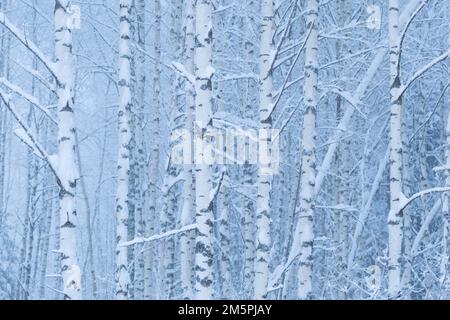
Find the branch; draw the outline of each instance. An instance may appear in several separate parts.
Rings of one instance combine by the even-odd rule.
[[[329,139],[329,147],[323,160],[321,165],[318,170],[315,182],[314,195],[316,198],[319,193],[325,177],[328,173],[331,164],[334,159],[334,155],[344,132],[345,132],[355,110],[353,106],[347,106],[343,116],[338,125],[336,133]],[[353,100],[357,101],[361,100],[364,94],[371,83],[372,80],[383,63],[385,55],[387,51],[385,47],[380,48],[359,84],[353,97]],[[400,16],[400,26],[403,27],[406,25],[422,2],[424,0],[410,0]]]
[[[29,73],[31,75],[43,85],[48,89],[51,91],[56,95],[57,95],[56,85],[48,81],[41,75],[39,71],[33,68],[34,67],[27,66],[18,61],[11,59],[13,63],[17,65],[25,71]]]
[[[217,196],[222,186],[222,185],[226,171],[224,168],[220,174],[219,181],[218,181],[216,186],[214,189],[210,190],[209,199],[210,203],[209,204],[210,208],[213,204],[213,202]]]
[[[291,26],[290,25],[291,22],[293,17],[296,10],[298,0],[295,0],[291,5],[292,7],[287,23],[280,40],[272,55],[271,60],[269,71],[271,72],[277,59],[280,52],[281,46],[283,43],[287,35],[287,33]],[[274,33],[273,37],[275,37],[276,33]]]
[[[176,72],[187,80],[193,85],[195,84],[195,79],[194,75],[187,71],[184,65],[180,63],[176,62],[172,62],[172,64],[171,65]]]
[[[6,107],[11,113],[20,126],[23,130],[20,134],[20,139],[26,143],[36,154],[46,162],[56,178],[59,186],[64,192],[68,192],[61,182],[62,181],[58,173],[57,162],[54,158],[54,156],[50,156],[31,133],[31,131],[25,123],[21,118],[16,111],[11,99],[10,95],[6,94],[3,90],[0,89],[0,96],[4,103]]]
[[[426,4],[427,4],[428,0],[421,0],[422,2],[410,16],[408,20],[405,24],[405,26],[400,36],[400,52],[406,35],[409,28],[412,22],[417,15]]]
[[[449,48],[446,52],[436,58],[426,65],[420,69],[407,81],[405,85],[402,85],[393,98],[397,100],[398,99],[400,98],[413,83],[413,82],[419,78],[426,72],[434,66],[439,63],[446,59],[450,54],[450,50]]]
[[[282,86],[278,92],[276,96],[277,96],[277,100],[273,103],[272,103],[270,111],[264,120],[268,120],[271,117],[280,101],[283,94],[288,84],[288,80],[300,56],[300,55],[304,48],[309,38],[312,31],[313,26],[312,24],[309,30],[301,47],[300,47],[296,56],[290,67],[290,68],[286,76]],[[271,69],[269,70],[272,70],[272,66]]]
[[[418,232],[415,238],[411,247],[410,258],[414,258],[416,256],[418,247],[424,235],[436,214],[441,205],[441,199],[436,200],[436,201],[431,209],[427,215]]]
[[[179,229],[173,230],[160,234],[156,235],[146,238],[139,237],[129,241],[120,243],[119,246],[123,247],[127,246],[131,246],[137,244],[155,241],[163,239],[179,233],[181,233],[192,230],[197,229],[197,224],[191,224],[183,227]]]
[[[409,198],[405,198],[400,202],[398,207],[397,210],[399,212],[403,210],[416,199],[428,194],[433,193],[440,192],[438,193],[446,192],[450,191],[450,186],[446,187],[437,187],[424,190],[416,193],[410,197]]]
[[[5,12],[0,12],[0,23],[13,34],[13,36],[17,39],[38,58],[58,81],[59,79],[55,63],[52,62],[40,49],[36,44],[27,38],[24,32],[11,23],[4,13]]]
[[[338,88],[334,88],[330,91],[340,96],[341,97],[353,106],[360,114],[366,121],[367,119],[367,117],[358,106],[362,104],[360,100],[355,100],[353,96],[348,91],[344,91]]]
[[[351,270],[356,252],[358,240],[362,232],[369,213],[371,207],[376,194],[377,193],[383,178],[383,174],[389,161],[390,148],[389,145],[386,151],[384,159],[379,163],[378,169],[371,188],[370,193],[366,202],[358,217],[352,239],[352,243],[349,255],[348,256],[347,269]]]
[[[53,123],[57,124],[57,122],[52,116],[49,112],[49,110],[40,103],[37,98],[32,95],[31,95],[26,92],[20,87],[10,82],[5,78],[1,76],[0,80],[0,84],[2,84],[11,90],[15,93],[19,95],[36,107],[46,115]]]

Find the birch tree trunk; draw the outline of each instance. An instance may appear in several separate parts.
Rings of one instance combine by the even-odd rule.
[[[197,0],[195,10],[195,33],[196,46],[195,51],[195,106],[196,119],[194,132],[197,150],[195,150],[196,159],[195,176],[196,204],[196,219],[197,227],[195,257],[195,298],[199,300],[208,300],[214,297],[213,281],[214,277],[213,272],[213,250],[212,246],[213,224],[213,216],[210,192],[212,189],[212,176],[211,165],[207,163],[205,150],[204,146],[211,141],[212,95],[212,79],[214,72],[212,65],[212,5],[211,0]]]
[[[129,183],[130,159],[130,152],[129,147],[131,138],[130,125],[130,113],[132,108],[131,85],[131,77],[130,73],[131,69],[130,32],[131,0],[121,0],[120,5],[120,31],[119,54],[119,109],[118,114],[119,130],[118,134],[119,150],[118,156],[117,175],[116,212],[116,269],[115,273],[116,291],[116,299],[123,300],[128,298],[129,282],[130,282],[128,270],[128,251],[126,246],[119,246],[120,242],[127,241],[128,231],[128,205]]]
[[[301,299],[310,299],[312,296],[312,262],[313,236],[314,192],[316,169],[315,170],[316,126],[317,92],[318,72],[318,0],[308,0],[306,8],[306,30],[311,30],[305,46],[305,80],[303,90],[305,109],[303,116],[302,138],[303,146],[301,161],[300,200],[300,212],[298,220],[296,234],[298,231],[299,241],[295,245],[299,245],[299,251],[300,257],[298,273],[298,297]]]
[[[6,183],[5,174],[5,162],[6,158],[5,156],[6,152],[7,114],[2,106],[3,102],[0,100],[0,223],[2,223],[5,210],[5,201],[4,197],[5,189],[5,181]],[[2,34],[0,41],[0,77],[6,77],[5,73],[6,67],[6,58],[9,51],[9,42],[7,38],[10,34]],[[0,3],[0,10],[4,10],[7,9],[2,0]]]
[[[138,45],[141,49],[138,53],[137,61],[138,63],[138,72],[137,91],[138,101],[137,110],[135,118],[136,123],[135,125],[136,153],[135,157],[136,167],[135,165],[136,184],[137,190],[135,190],[135,227],[137,236],[144,236],[146,228],[146,219],[147,215],[144,213],[145,193],[143,190],[146,184],[146,169],[147,153],[144,129],[144,121],[146,120],[145,111],[146,104],[145,102],[146,94],[145,96],[147,82],[146,79],[146,56],[143,50],[146,50],[146,30],[145,26],[146,20],[145,16],[146,8],[145,0],[139,0],[137,4],[137,37]],[[144,283],[144,258],[145,252],[140,252],[141,247],[135,247],[135,257],[136,261],[134,267],[134,299],[143,299]]]
[[[47,189],[43,194],[42,207],[42,212],[44,216],[44,220],[40,224],[42,238],[41,251],[42,253],[40,257],[39,288],[38,293],[40,298],[42,299],[46,297],[45,292],[46,294],[45,277],[47,272],[48,256],[49,247],[52,221],[53,205],[52,197],[53,193],[51,189]],[[47,168],[45,169],[42,185],[49,186],[51,179],[51,174]],[[43,131],[45,136],[49,135],[48,134],[48,125],[46,124]]]
[[[440,273],[441,299],[448,299],[449,295],[450,281],[449,268],[450,250],[449,246],[450,230],[450,197],[449,193],[442,193],[442,213],[443,225],[442,248],[440,267]],[[450,97],[447,103],[447,118],[445,126],[445,149],[444,153],[445,165],[444,163],[445,171],[445,186],[450,186],[450,112],[448,111],[450,104]],[[447,59],[447,66],[450,66],[450,59]],[[450,46],[450,35],[448,41]],[[450,85],[450,78],[447,83]]]
[[[149,190],[150,194],[149,206],[149,215],[147,227],[147,235],[149,236],[154,233],[155,228],[157,201],[158,197],[157,194],[158,190],[157,189],[159,178],[159,169],[160,127],[161,97],[160,98],[161,88],[160,80],[161,72],[161,4],[160,0],[154,0],[154,13],[155,17],[154,26],[154,49],[155,67],[153,79],[153,106],[152,131],[153,142],[151,149],[151,159],[150,186]],[[150,299],[152,285],[151,281],[152,271],[152,266],[154,250],[153,245],[150,243],[146,250],[144,257],[144,299]]]
[[[389,0],[389,26],[390,68],[390,142],[390,208],[388,220],[388,263],[389,267],[388,276],[388,294],[390,299],[398,299],[401,295],[401,280],[400,282],[401,255],[403,235],[403,213],[399,206],[404,197],[402,190],[402,151],[403,147],[402,132],[402,104],[401,97],[397,98],[397,94],[401,85],[400,80],[400,64],[399,66],[400,52],[399,21],[399,4],[398,0]]]
[[[77,252],[77,215],[75,199],[76,187],[78,176],[75,161],[76,157],[75,153],[76,143],[75,138],[74,103],[74,91],[72,57],[72,31],[68,24],[69,16],[70,0],[55,0],[55,43],[56,69],[58,77],[57,85],[58,105],[58,170],[61,187],[60,194],[60,248],[64,298],[77,300],[82,298],[81,275]]]
[[[193,253],[192,249],[193,241],[193,231],[185,232],[180,235],[180,269],[181,277],[182,299],[188,299],[192,298],[192,275]],[[183,187],[183,200],[180,221],[182,226],[188,225],[193,223],[194,194],[193,167],[191,164],[184,164],[183,169],[184,180]],[[185,33],[185,53],[186,59],[185,68],[190,74],[194,74],[195,29],[194,0],[188,0],[186,6]],[[195,110],[195,89],[189,81],[185,81],[186,103],[185,131],[191,133],[193,129],[193,117]]]
[[[261,5],[261,17],[260,52],[260,74],[259,83],[260,99],[259,114],[260,144],[265,144],[268,148],[268,153],[270,158],[271,141],[269,134],[272,127],[271,113],[273,104],[272,97],[272,69],[274,46],[273,40],[274,28],[274,8],[273,0],[262,0]],[[261,163],[258,164],[257,185],[258,190],[256,208],[256,242],[254,296],[255,299],[265,299],[267,295],[269,271],[269,256],[271,244],[270,224],[271,224],[270,196],[272,181],[272,177],[263,170],[268,168],[263,168]]]
[[[244,243],[244,277],[243,281],[244,295],[244,299],[249,299],[253,296],[254,290],[255,253],[255,202],[250,195],[254,193],[256,178],[256,172],[255,167],[248,159],[243,167],[243,185],[245,193],[243,196],[243,206],[242,219]],[[245,83],[246,89],[245,105],[244,114],[245,118],[254,118],[258,111],[255,107],[254,93],[257,87],[253,80],[249,79]],[[255,44],[251,41],[246,40],[244,46],[245,57],[251,61],[255,61]],[[251,0],[243,4],[249,15],[248,19],[253,23],[255,19],[251,15],[251,10],[256,8],[253,0]],[[250,139],[245,139],[246,149],[251,150],[250,143]],[[249,154],[249,159],[253,159],[257,158],[257,154]],[[250,32],[250,26],[245,29]],[[244,20],[242,25],[247,25]]]
[[[220,270],[220,277],[219,277],[221,288],[221,298],[226,299],[232,299],[232,289],[231,256],[231,252],[230,248],[231,244],[230,229],[229,221],[230,217],[229,213],[230,209],[230,196],[231,190],[229,190],[224,186],[222,186],[218,196],[218,202],[216,206],[218,209],[218,215],[220,222],[218,230],[220,240],[221,256],[219,264]]]
[[[448,269],[449,259],[449,248],[450,226],[449,220],[450,214],[450,208],[449,193],[442,193],[442,213],[443,225],[442,248],[442,254],[440,265],[440,273],[441,299],[447,299],[448,295],[449,279]],[[447,122],[445,130],[446,136],[445,159],[445,185],[450,187],[450,176],[449,172],[450,164],[450,112],[448,112],[447,118]]]
[[[337,245],[339,249],[336,253],[336,274],[339,285],[337,293],[338,299],[346,299],[346,284],[343,275],[343,270],[347,269],[348,244],[349,232],[350,228],[349,223],[349,214],[347,210],[341,210],[337,212],[337,227],[335,231],[337,234]],[[350,140],[344,141],[339,151],[336,155],[337,175],[337,183],[335,190],[337,194],[336,202],[337,206],[342,204],[350,206],[351,199],[349,195],[350,187]],[[338,24],[339,28],[345,28],[348,20],[352,15],[351,6],[351,2],[346,0],[341,0],[337,2],[338,10]],[[342,78],[339,84],[341,90],[348,91],[348,82],[351,77],[351,66],[347,63],[343,62],[339,72],[339,78]],[[347,40],[342,40],[337,42],[337,59],[345,59],[347,55],[351,55]],[[337,126],[342,118],[342,111],[346,102],[339,94],[337,97]],[[352,35],[347,34],[348,38]]]

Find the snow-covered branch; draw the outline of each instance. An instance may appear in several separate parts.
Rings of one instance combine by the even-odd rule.
[[[26,92],[20,87],[10,82],[5,78],[1,76],[0,80],[0,84],[4,84],[3,85],[29,102],[45,114],[53,123],[57,124],[57,122],[52,116],[47,108],[41,104],[37,98],[30,94]]]
[[[137,244],[145,243],[164,239],[171,236],[181,233],[193,230],[197,228],[197,224],[191,224],[175,230],[168,231],[161,234],[151,236],[147,238],[141,237],[136,238],[132,240],[120,243],[119,246],[131,246]]]
[[[26,145],[32,149],[34,153],[47,162],[47,163],[57,179],[58,185],[64,190],[65,190],[58,172],[58,168],[57,163],[54,158],[56,156],[51,156],[46,152],[44,148],[38,141],[36,137],[32,134],[25,121],[21,119],[15,108],[10,96],[0,89],[0,96],[8,110],[10,111],[13,117],[18,123],[21,128],[21,130],[15,132],[19,139],[23,141]]]
[[[0,12],[0,24],[1,24],[12,33],[13,36],[18,40],[32,53],[38,58],[56,79],[59,79],[56,66],[54,62],[45,55],[41,50],[34,42],[27,38],[24,32],[18,28],[13,24],[9,21],[4,12]]]
[[[403,210],[411,203],[415,200],[424,196],[432,193],[436,193],[449,192],[450,190],[450,186],[446,187],[437,187],[424,190],[421,191],[416,193],[410,197],[409,198],[403,197],[401,197],[398,205],[396,209],[397,213]]]
[[[437,64],[443,61],[449,57],[450,53],[450,49],[447,50],[447,51],[434,59],[431,62],[424,66],[413,74],[409,80],[403,85],[402,85],[393,98],[396,99],[400,98],[412,84],[426,72]]]
[[[182,64],[174,61],[172,64],[173,69],[181,76],[187,80],[193,85],[195,84],[195,76],[186,70],[185,66]]]

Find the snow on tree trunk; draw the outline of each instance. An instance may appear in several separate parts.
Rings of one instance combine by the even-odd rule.
[[[212,65],[212,5],[211,0],[197,0],[195,8],[195,39],[196,43],[195,50],[195,123],[194,134],[196,143],[195,158],[196,165],[195,170],[196,210],[196,215],[195,219],[198,226],[197,228],[195,252],[195,298],[199,300],[205,300],[212,299],[214,295],[213,282],[214,278],[213,271],[213,249],[212,245],[213,225],[213,216],[210,192],[212,189],[212,172],[211,166],[208,162],[205,145],[211,142],[212,94],[212,79],[214,72]]]
[[[440,263],[440,273],[441,299],[448,299],[450,286],[449,264],[450,254],[449,242],[450,234],[450,193],[442,193],[442,212],[443,226],[441,262]],[[447,102],[447,117],[445,125],[445,138],[444,165],[445,169],[444,173],[445,181],[445,186],[450,186],[450,112],[448,111],[448,107],[450,104],[450,97]],[[447,66],[450,66],[450,59],[448,59]],[[450,46],[450,35],[447,42]],[[450,85],[450,80],[449,78],[446,85]]]
[[[220,274],[221,298],[226,299],[232,299],[232,288],[231,257],[231,253],[230,246],[231,248],[230,226],[229,222],[230,218],[230,190],[223,186],[222,187],[219,192],[218,198],[216,206],[218,210],[219,223],[218,230],[220,241],[221,255],[219,264],[220,270]]]
[[[311,298],[312,292],[312,268],[313,230],[314,196],[315,174],[316,122],[318,67],[318,0],[308,0],[306,10],[307,14],[306,19],[306,30],[311,30],[305,46],[305,80],[303,90],[305,109],[303,116],[302,141],[303,148],[302,152],[301,163],[300,200],[300,210],[295,237],[298,233],[298,243],[294,244],[299,246],[300,259],[298,270],[298,297],[301,299],[307,299]]]
[[[117,174],[116,213],[116,269],[115,273],[116,293],[116,299],[123,300],[128,298],[130,282],[128,268],[128,251],[126,246],[119,246],[120,243],[128,240],[128,205],[129,183],[130,159],[130,152],[129,147],[131,138],[130,125],[130,113],[132,108],[131,85],[131,77],[130,73],[131,69],[130,32],[131,0],[121,0],[120,5],[120,30],[119,53],[119,108],[118,115],[119,129],[118,133],[119,151],[118,155]]]
[[[180,234],[180,269],[182,296],[183,300],[192,298],[192,273],[193,256],[192,247],[193,241],[192,236],[194,232],[191,231]],[[182,193],[183,195],[180,222],[182,226],[188,225],[193,223],[194,196],[193,166],[190,164],[184,164],[183,169],[184,180]],[[186,69],[190,74],[194,73],[195,29],[194,0],[188,0],[186,7],[186,17],[185,22],[186,34],[185,43]],[[195,89],[189,81],[185,81],[186,103],[186,109],[185,130],[190,133],[193,131],[193,118],[195,110]]]
[[[401,295],[401,283],[400,279],[401,267],[401,255],[403,235],[403,220],[402,211],[399,206],[403,200],[404,196],[402,192],[402,151],[403,147],[402,132],[402,100],[396,96],[401,85],[400,80],[400,64],[399,66],[400,52],[399,19],[399,5],[398,0],[389,0],[389,16],[390,78],[390,95],[391,97],[390,106],[390,209],[388,219],[388,263],[389,267],[388,274],[388,294],[390,299],[398,299]]]
[[[273,0],[263,0],[261,3],[261,12],[260,51],[260,75],[259,82],[260,104],[259,117],[260,143],[268,145],[268,152],[270,157],[271,142],[269,134],[261,134],[262,132],[269,133],[272,126],[271,112],[273,103],[272,98],[272,67],[274,48],[273,38],[274,28],[274,8]],[[269,256],[271,244],[270,224],[271,224],[270,196],[272,181],[272,177],[263,170],[268,168],[263,168],[261,163],[258,164],[257,185],[258,190],[256,208],[256,241],[254,295],[254,299],[263,299],[267,297],[267,291],[269,272]]]
[[[448,295],[448,290],[450,282],[449,277],[448,271],[449,255],[449,248],[450,226],[449,220],[450,214],[450,208],[449,193],[442,193],[442,212],[443,224],[442,247],[442,254],[440,265],[440,282],[442,295],[441,299],[447,299]],[[450,165],[450,112],[448,112],[447,118],[447,122],[445,130],[446,137],[445,154],[445,185],[450,187],[450,175],[449,171]]]
[[[144,212],[145,195],[145,185],[147,153],[144,129],[144,122],[146,121],[145,112],[145,96],[147,82],[146,79],[146,56],[144,51],[146,48],[146,40],[145,15],[146,7],[145,0],[139,0],[136,5],[137,31],[137,44],[140,49],[137,53],[137,86],[136,91],[137,99],[136,111],[133,118],[135,122],[134,130],[135,148],[133,157],[134,167],[134,192],[135,236],[140,237],[145,236],[146,216]],[[145,252],[141,246],[134,247],[135,257],[133,287],[134,299],[138,300],[143,298],[144,284],[144,258]]]
[[[150,154],[151,162],[149,188],[149,216],[146,225],[146,230],[147,236],[151,236],[154,232],[156,219],[158,192],[159,172],[160,124],[161,102],[161,86],[160,82],[161,70],[161,4],[160,0],[154,0],[154,54],[155,68],[153,76],[153,89],[152,104],[153,108],[152,127],[152,142]],[[155,249],[153,245],[149,243],[149,247],[146,247],[146,252],[144,258],[144,299],[150,299],[152,296],[152,269]]]
[[[78,260],[76,236],[77,224],[77,215],[75,199],[77,181],[78,177],[75,160],[76,159],[75,150],[76,146],[75,137],[74,109],[74,88],[72,62],[72,31],[69,27],[69,10],[70,2],[66,0],[56,0],[55,9],[55,43],[56,69],[58,77],[57,87],[58,101],[58,170],[61,187],[60,194],[60,239],[61,267],[63,282],[64,299],[81,299],[81,272]]]

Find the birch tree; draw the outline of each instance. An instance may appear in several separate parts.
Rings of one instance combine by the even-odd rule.
[[[397,0],[389,0],[389,40],[390,56],[389,60],[390,70],[390,94],[391,98],[390,105],[390,206],[388,221],[389,247],[389,284],[388,288],[390,298],[399,298],[401,294],[400,276],[402,243],[403,239],[403,219],[402,210],[398,209],[400,203],[404,197],[402,190],[402,170],[403,166],[402,157],[402,102],[401,98],[396,98],[400,85],[400,44],[399,21],[399,4]]]
[[[128,206],[129,184],[130,160],[130,152],[129,148],[131,136],[130,127],[130,114],[132,107],[132,99],[130,86],[131,82],[130,67],[131,69],[130,42],[130,26],[131,4],[131,0],[122,0],[120,3],[120,31],[119,54],[119,105],[118,118],[119,124],[118,135],[119,149],[117,169],[116,219],[116,272],[115,276],[116,286],[116,298],[122,300],[128,297],[130,282],[128,268],[128,255],[127,248],[119,245],[122,241],[127,241],[128,231]]]
[[[192,231],[181,234],[180,239],[180,265],[182,296],[183,299],[190,299],[193,295],[192,284],[193,274],[191,266],[193,263],[193,254],[194,234]],[[185,15],[185,68],[188,73],[194,74],[195,62],[194,63],[195,41],[195,5],[194,0],[188,0],[186,4]],[[195,187],[193,179],[193,164],[185,164],[183,167],[183,174],[184,178],[183,187],[183,200],[180,221],[181,225],[187,225],[193,222],[194,218],[194,207]],[[185,122],[185,127],[187,132],[192,132],[194,124],[195,105],[195,88],[191,82],[185,80],[185,90],[186,96],[185,111],[186,115]]]
[[[269,252],[271,244],[270,231],[271,216],[270,205],[270,195],[272,182],[269,174],[264,173],[264,168],[259,163],[257,182],[258,191],[256,207],[256,245],[255,268],[255,278],[254,299],[261,299],[266,298],[269,269]],[[274,49],[273,40],[274,24],[273,1],[271,0],[261,1],[261,19],[260,50],[260,110],[259,114],[260,122],[259,128],[260,132],[265,132],[264,138],[260,138],[260,143],[268,145],[272,143],[268,134],[271,128],[272,88],[272,62]],[[270,154],[270,145],[267,152]]]
[[[313,239],[314,197],[314,191],[316,168],[315,170],[316,127],[317,99],[318,67],[318,14],[319,4],[318,0],[308,0],[306,4],[306,26],[310,33],[305,45],[305,79],[303,90],[305,109],[303,115],[302,142],[303,148],[301,162],[302,174],[300,182],[300,212],[295,233],[298,238],[296,245],[300,247],[299,258],[300,262],[298,272],[298,296],[301,300],[311,298],[312,292],[312,259]]]
[[[212,24],[212,4],[210,0],[197,0],[195,6],[195,39],[196,43],[194,56],[195,70],[195,123],[194,132],[196,144],[195,159],[196,164],[195,169],[196,210],[195,219],[197,226],[195,253],[195,298],[201,300],[214,298],[213,282],[214,280],[213,267],[212,230],[213,216],[210,194],[212,187],[212,178],[211,165],[207,164],[206,144],[211,142],[212,94],[212,80],[214,73],[212,65],[212,47],[213,43]]]

